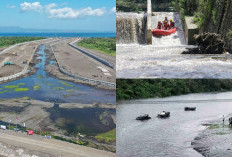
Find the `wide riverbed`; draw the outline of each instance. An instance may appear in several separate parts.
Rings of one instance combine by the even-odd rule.
[[[37,70],[36,74],[32,75],[28,77],[0,85],[0,99],[6,99],[15,98],[28,97],[39,100],[53,102],[71,102],[87,104],[96,102],[97,103],[108,103],[115,104],[115,91],[112,91],[100,89],[91,86],[80,84],[74,83],[67,81],[60,80],[50,75],[45,71],[46,59],[47,61],[45,50],[45,45],[42,45],[37,53],[39,62],[34,66]],[[48,60],[50,64],[54,64],[56,61]]]
[[[216,120],[221,119],[224,114],[226,116],[232,113],[232,92],[224,92],[226,93],[197,94],[193,94],[178,96],[163,98],[126,101],[117,104],[117,155],[121,157],[129,157],[133,156],[140,157],[148,157],[152,156],[158,157],[162,156],[169,157],[177,156],[186,157],[196,157],[203,156],[192,148],[191,143],[198,134],[206,128],[203,124]],[[164,110],[172,112],[170,118],[166,119],[159,119],[156,117],[159,112]],[[136,117],[147,112],[152,117],[150,120],[142,122],[134,120]],[[183,111],[185,106],[195,106],[197,107],[196,111],[190,112]]]

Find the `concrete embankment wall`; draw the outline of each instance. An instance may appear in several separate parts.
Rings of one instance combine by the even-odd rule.
[[[57,58],[53,48],[53,45],[57,44],[56,42],[55,44],[51,44],[50,46],[53,54],[54,54],[55,59],[58,65],[58,67],[61,73],[62,73],[68,76],[82,81],[95,83],[105,85],[111,86],[115,87],[116,85],[117,84],[109,82],[97,80],[84,77],[79,76],[72,74],[65,70],[62,66],[62,64],[60,64],[58,59]],[[75,45],[73,45],[69,43],[69,45],[73,47]],[[83,49],[82,51],[84,51]]]
[[[193,37],[194,37],[194,35],[199,33],[199,30],[196,24],[194,24],[193,19],[195,17],[185,17],[183,21],[184,30],[187,44],[190,45],[195,45],[197,44]]]

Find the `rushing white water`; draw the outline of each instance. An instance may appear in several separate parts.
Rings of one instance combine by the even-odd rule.
[[[154,13],[158,16],[153,17],[153,28],[155,28],[159,19],[162,20],[167,16],[169,20],[171,17],[176,23],[178,30],[176,33],[169,36],[161,37],[153,37],[153,45],[127,44],[117,44],[117,63],[116,67],[117,73],[117,78],[232,78],[232,58],[231,54],[213,55],[188,55],[180,54],[187,49],[184,48],[188,47],[192,47],[185,44],[185,39],[179,13],[166,13]]]
[[[117,104],[117,156],[124,157],[129,157],[133,156],[140,157],[188,157],[198,157],[202,155],[195,151],[191,145],[191,143],[197,135],[205,129],[205,128],[202,124],[217,120],[222,120],[223,114],[226,118],[225,124],[228,124],[228,116],[232,111],[232,92],[225,92],[227,93],[209,94],[193,94],[155,99],[148,99],[127,101]],[[156,117],[159,112],[164,111],[170,111],[171,116],[167,119],[160,119]],[[143,122],[135,120],[136,117],[146,113],[150,115],[151,119]],[[184,111],[185,106],[196,106],[196,111]]]
[[[116,23],[117,27],[117,44],[128,43],[126,44],[132,43],[146,44],[146,14],[142,13],[138,14],[139,13],[117,13]]]

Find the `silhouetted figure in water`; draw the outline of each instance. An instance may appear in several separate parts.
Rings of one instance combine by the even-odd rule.
[[[223,116],[223,126],[224,128],[224,124],[225,118],[223,114]]]
[[[230,117],[229,120],[229,125],[231,128],[232,124],[232,117]]]

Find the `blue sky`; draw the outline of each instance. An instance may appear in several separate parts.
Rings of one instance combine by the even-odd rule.
[[[24,28],[43,29],[52,29],[70,31],[74,30],[79,31],[86,31],[109,32],[116,32],[116,23],[115,25],[116,17],[115,10],[116,0],[53,0],[0,0],[0,26],[15,26]]]

